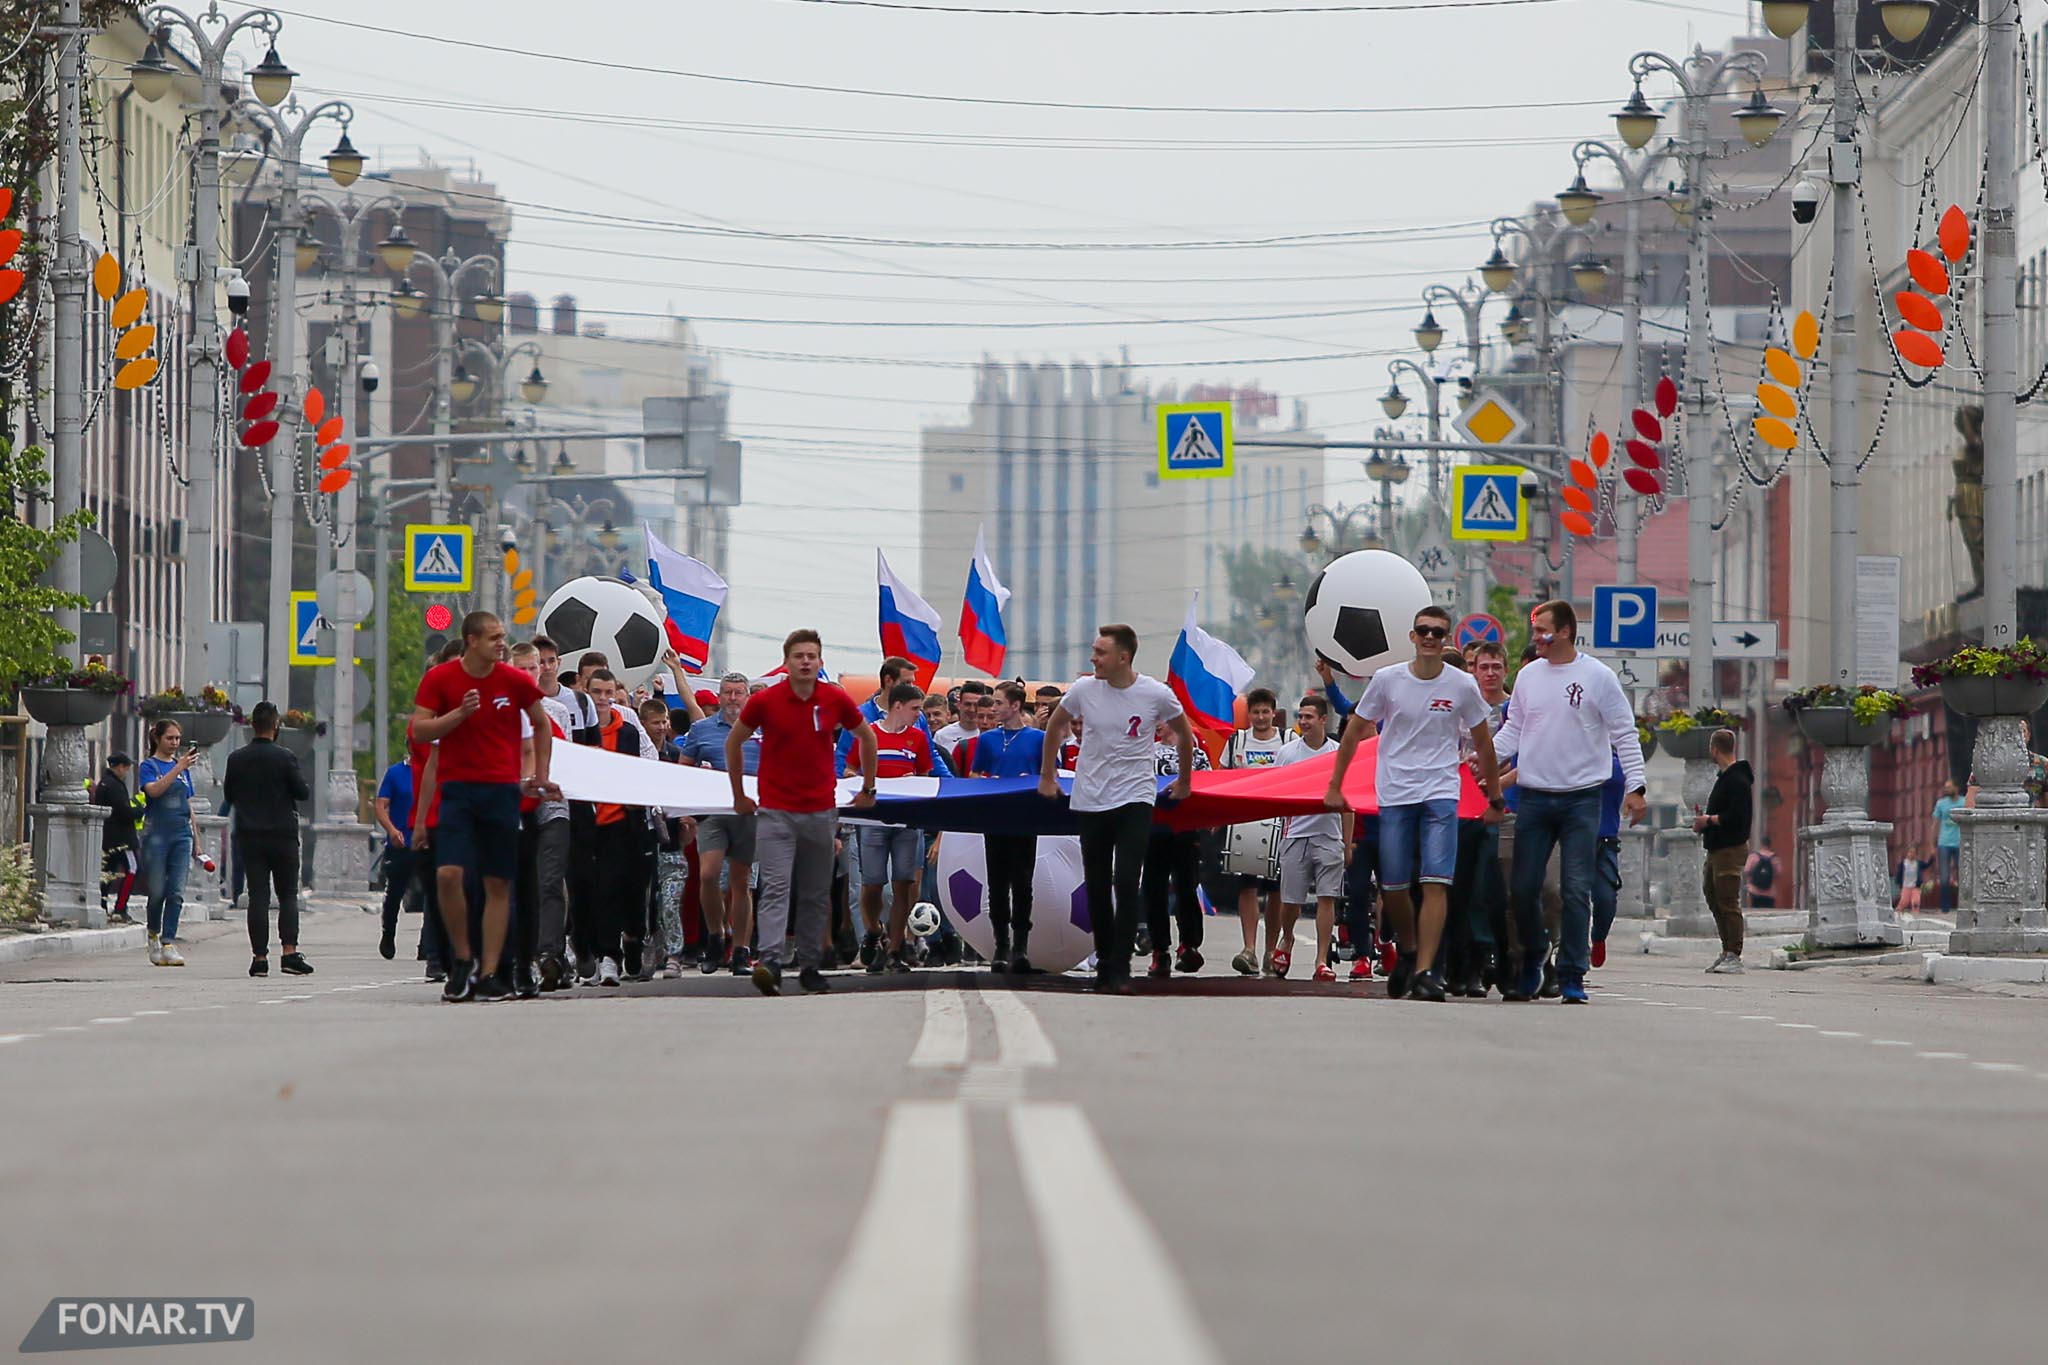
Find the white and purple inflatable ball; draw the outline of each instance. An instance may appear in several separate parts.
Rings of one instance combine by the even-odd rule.
[[[1326,566],[1311,583],[1304,604],[1304,626],[1310,648],[1337,669],[1354,678],[1366,678],[1382,667],[1410,662],[1415,654],[1409,635],[1416,612],[1433,602],[1432,592],[1420,571],[1400,556],[1384,550],[1363,550],[1346,554]]]
[[[1033,888],[1032,926],[1026,951],[1033,965],[1051,973],[1064,973],[1083,963],[1094,950],[1093,927],[1083,883],[1079,839],[1072,836],[1039,837]],[[940,836],[937,880],[941,906],[958,933],[984,960],[993,959],[995,946],[994,928],[988,912],[988,887],[984,841],[980,835],[948,832]]]
[[[605,655],[615,676],[626,691],[647,683],[660,667],[666,643],[663,612],[637,588],[617,578],[592,576],[575,579],[558,588],[547,600],[538,617],[538,631],[557,643],[565,672],[573,673],[582,654],[594,650]]]

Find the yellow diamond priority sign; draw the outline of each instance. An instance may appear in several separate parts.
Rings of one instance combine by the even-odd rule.
[[[1467,440],[1482,446],[1517,444],[1529,428],[1526,418],[1495,389],[1483,389],[1476,394],[1472,402],[1451,423]]]

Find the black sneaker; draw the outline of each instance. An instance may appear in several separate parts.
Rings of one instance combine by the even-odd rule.
[[[1152,952],[1151,961],[1146,974],[1151,979],[1166,979],[1172,975],[1167,953],[1163,950]]]
[[[511,988],[506,982],[502,971],[482,976],[474,987],[473,998],[479,1001],[491,1002],[509,999],[513,993]]]
[[[314,969],[300,952],[284,953],[280,960],[280,970],[285,974],[300,976],[314,974]]]
[[[769,960],[764,960],[752,965],[751,976],[754,984],[764,995],[779,996],[782,973],[779,964]]]
[[[1405,951],[1397,959],[1392,972],[1388,979],[1388,994],[1390,998],[1397,999],[1405,998],[1409,995],[1414,976],[1412,959]]]
[[[643,945],[640,941],[630,940],[625,943],[623,956],[624,976],[637,980],[641,979],[641,972],[643,964]]]
[[[962,942],[957,938],[944,940],[942,962],[949,967],[961,965],[962,957]]]
[[[446,968],[438,964],[431,964],[425,969],[424,980],[428,984],[444,982],[448,974]]]
[[[888,970],[889,966],[888,955],[884,952],[877,952],[872,957],[868,957],[863,949],[864,968],[867,974],[881,974]]]
[[[1540,998],[1551,999],[1558,998],[1562,992],[1554,963],[1546,960],[1542,969],[1542,978],[1539,992]]]
[[[385,960],[393,960],[395,956],[395,925],[384,929],[380,937],[379,946],[380,956]]]
[[[582,982],[595,982],[598,970],[598,963],[596,959],[578,953],[576,957],[576,978]]]
[[[476,991],[475,964],[468,960],[456,959],[448,971],[442,996],[443,1002],[454,1003],[464,1002],[473,998]]]
[[[734,947],[731,956],[731,973],[736,976],[748,976],[754,964],[754,955],[751,949],[742,945]]]
[[[890,955],[888,966],[889,971],[893,973],[909,973],[913,971],[913,963],[910,956],[910,951],[907,947],[898,950]]]
[[[553,992],[562,989],[565,964],[557,955],[550,953],[542,957],[539,964],[538,987],[541,992]]]
[[[1012,975],[1032,975],[1043,974],[1043,970],[1034,966],[1024,954],[1019,952],[1009,960],[1009,970]]]
[[[1198,949],[1183,947],[1177,950],[1174,969],[1187,975],[1199,972],[1204,964],[1204,958]]]
[[[1446,989],[1441,979],[1434,971],[1416,974],[1413,978],[1409,998],[1420,1001],[1445,1002],[1447,994]]]
[[[514,965],[512,979],[513,994],[520,999],[536,999],[540,989],[531,964],[524,962],[519,962]]]
[[[269,966],[267,957],[253,957],[248,973],[252,977],[267,977],[269,973]]]
[[[886,941],[880,933],[871,932],[864,935],[859,948],[859,959],[863,967],[871,971],[879,970],[878,965],[885,953]]]
[[[824,993],[830,990],[830,983],[818,967],[806,967],[799,972],[799,982],[805,993]]]
[[[706,943],[698,964],[698,969],[701,974],[714,974],[723,962],[726,941],[724,936],[716,936]]]

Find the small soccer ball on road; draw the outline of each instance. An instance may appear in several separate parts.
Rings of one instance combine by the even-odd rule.
[[[1400,556],[1380,549],[1347,553],[1324,568],[1311,583],[1304,604],[1304,626],[1311,649],[1337,669],[1353,678],[1366,678],[1381,667],[1408,662],[1415,656],[1409,633],[1416,612],[1433,601],[1432,591],[1419,570]]]
[[[917,903],[911,910],[908,920],[909,933],[918,938],[924,938],[936,932],[940,926],[941,916],[939,909],[935,904],[927,901]]]
[[[591,650],[604,654],[621,686],[628,691],[649,681],[659,668],[664,644],[663,616],[657,607],[632,585],[616,578],[591,576],[573,580],[556,590],[545,603],[539,615],[539,631],[557,643],[565,672],[573,674],[580,656]]]

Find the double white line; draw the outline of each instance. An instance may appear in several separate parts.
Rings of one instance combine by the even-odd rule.
[[[964,1074],[959,1099],[898,1102],[889,1114],[874,1183],[846,1259],[824,1297],[803,1356],[806,1365],[868,1365],[882,1342],[890,1359],[909,1365],[967,1365],[974,1360],[973,1308],[976,1252],[970,1106],[996,1104],[1004,1110],[1044,1257],[1048,1343],[1057,1365],[1128,1365],[1135,1360],[1220,1365],[1221,1356],[1198,1323],[1191,1297],[1159,1238],[1117,1173],[1086,1115],[1074,1104],[1022,1100],[1024,1072],[1056,1066],[1058,1056],[1031,1009],[1012,991],[975,992],[994,1016],[998,1055],[994,1063],[972,1063],[966,994],[951,989],[927,992],[925,1024],[909,1064],[917,1070],[959,1069]]]

